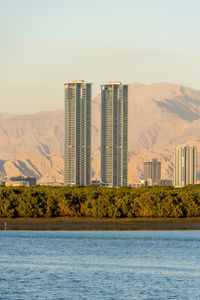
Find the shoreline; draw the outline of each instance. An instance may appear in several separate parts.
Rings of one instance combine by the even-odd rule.
[[[120,219],[108,218],[100,218],[68,217],[58,217],[56,218],[0,218],[0,230],[67,230],[77,230],[75,231],[84,230],[200,230],[200,217],[192,218],[129,218]]]

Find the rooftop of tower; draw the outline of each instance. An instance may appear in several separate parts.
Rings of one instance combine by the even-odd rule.
[[[118,85],[122,84],[122,82],[118,81],[112,81],[114,82],[110,82],[107,84]]]
[[[65,85],[69,85],[82,84],[93,84],[91,83],[86,82],[83,80],[71,80],[73,81],[63,84]]]
[[[71,82],[76,83],[84,83],[86,81],[82,80],[74,80]]]
[[[122,82],[118,81],[111,81],[113,82],[109,82],[105,84],[100,85],[103,86],[115,85],[121,85],[125,86],[129,84],[123,84]]]

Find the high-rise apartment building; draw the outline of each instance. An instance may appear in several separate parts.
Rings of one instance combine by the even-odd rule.
[[[64,166],[64,181],[65,185],[90,185],[91,169],[91,97],[92,83],[86,83],[82,80],[77,80],[70,83],[66,83],[64,86],[65,94],[65,133]]]
[[[128,136],[128,85],[124,85],[120,82],[112,82],[101,86],[101,177],[102,183],[108,186],[113,186],[118,187],[123,186],[127,186],[127,172]]]
[[[160,162],[156,159],[151,160],[153,161],[145,161],[143,162],[144,172],[144,180],[148,182],[149,180],[150,184],[151,185],[159,185],[159,181],[161,178],[161,162]]]
[[[197,154],[197,150],[195,146],[179,146],[174,149],[174,186],[180,187],[183,186],[190,184],[195,184],[196,182],[196,170]]]

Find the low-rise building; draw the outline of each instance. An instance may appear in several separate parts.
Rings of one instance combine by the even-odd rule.
[[[159,182],[159,186],[172,186],[172,180],[166,179],[160,179]]]
[[[100,186],[101,184],[100,180],[92,180],[91,183],[91,185],[95,185]]]
[[[16,177],[12,177],[8,179],[5,179],[3,182],[6,187],[12,187],[10,186],[14,187],[21,186],[30,187],[36,185],[37,179],[34,177],[30,177],[18,176]]]

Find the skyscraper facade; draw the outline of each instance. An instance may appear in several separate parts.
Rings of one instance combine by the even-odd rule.
[[[65,133],[64,166],[64,181],[65,185],[90,185],[91,169],[91,99],[92,83],[86,83],[82,80],[77,80],[70,83],[66,83],[64,86],[65,96]]]
[[[128,85],[124,85],[120,82],[112,82],[101,86],[101,177],[102,183],[108,186],[113,186],[118,187],[123,186],[127,186],[127,166],[128,144]]]
[[[196,182],[196,172],[197,154],[197,150],[195,146],[179,146],[174,149],[174,186],[180,187],[183,186],[190,184],[195,184]]]
[[[151,160],[153,161],[145,161],[143,162],[144,170],[144,180],[147,181],[151,180],[151,185],[159,185],[159,182],[161,178],[161,162],[160,162],[156,159]]]

